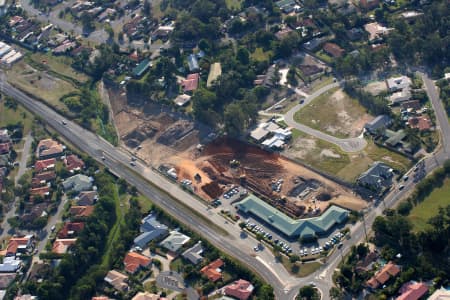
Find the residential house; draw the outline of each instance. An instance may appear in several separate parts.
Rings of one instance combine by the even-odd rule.
[[[397,300],[418,300],[422,298],[428,291],[428,286],[422,282],[406,282],[400,289],[401,296],[400,294],[400,296],[395,299]]]
[[[441,288],[435,291],[428,299],[429,300],[449,300],[450,298],[450,290],[444,289],[446,288],[441,287]]]
[[[44,139],[39,142],[37,148],[36,154],[37,158],[41,160],[56,157],[58,157],[62,155],[64,150],[64,147],[56,141],[55,141],[51,139]]]
[[[324,44],[323,49],[324,52],[335,58],[338,58],[342,56],[345,52],[345,50],[340,47],[336,44],[328,42]]]
[[[56,159],[54,158],[49,158],[51,159],[40,160],[36,161],[35,164],[34,169],[36,173],[41,173],[39,172],[46,171],[52,169],[54,169],[56,164]]]
[[[405,146],[407,146],[402,142],[403,140],[406,136],[406,132],[402,129],[401,129],[397,131],[387,130],[385,131],[384,136],[387,137],[385,144],[388,146],[395,148],[399,147],[399,146],[403,148]]]
[[[360,0],[359,5],[362,9],[367,10],[371,10],[379,6],[380,2],[379,0]]]
[[[203,258],[201,254],[203,253],[203,249],[201,241],[199,241],[192,247],[188,249],[182,253],[182,257],[189,261],[193,264],[196,265],[200,263],[203,259]]]
[[[382,192],[390,187],[392,183],[393,173],[393,169],[382,162],[376,161],[368,170],[361,174],[357,180],[357,183],[360,185],[376,191]]]
[[[369,122],[365,124],[364,128],[369,134],[376,135],[383,131],[389,126],[393,123],[390,117],[386,115],[380,115],[376,117],[376,118]]]
[[[184,92],[191,92],[197,89],[198,88],[199,78],[199,74],[197,73],[193,73],[195,74],[189,74],[186,79],[181,81],[181,87],[182,87]]]
[[[222,278],[222,270],[220,269],[224,264],[224,263],[221,259],[217,259],[201,269],[200,272],[210,280],[210,281],[215,282]]]
[[[405,89],[409,89],[409,88],[411,84],[411,80],[409,77],[405,76],[399,76],[401,77],[396,77],[390,78],[386,80],[386,84],[389,92],[395,92],[400,91]]]
[[[371,251],[373,252],[370,252],[365,256],[363,260],[358,261],[358,262],[355,269],[357,273],[370,271],[369,270],[369,266],[371,266],[376,260],[379,256],[377,252]]]
[[[84,223],[82,222],[68,222],[64,224],[63,228],[59,231],[57,236],[59,239],[63,239],[72,238],[80,233],[84,228]]]
[[[129,287],[127,283],[128,281],[128,276],[125,275],[115,270],[110,270],[112,271],[109,271],[104,279],[105,281],[111,285],[117,290],[124,291],[128,290]]]
[[[150,60],[146,58],[135,67],[132,72],[132,76],[135,78],[141,78],[147,71],[151,66],[151,62]]]
[[[24,294],[26,295],[19,295],[14,298],[14,300],[38,300],[37,296],[33,296],[29,294]]]
[[[7,143],[11,142],[9,134],[7,129],[0,129],[0,143]]]
[[[199,63],[197,58],[195,54],[190,54],[188,57],[188,66],[190,71],[193,72],[198,71],[199,69]]]
[[[141,234],[134,239],[134,244],[139,247],[143,248],[151,241],[160,237],[167,235],[168,231],[168,227],[165,225],[157,221],[155,215],[150,214],[142,220],[142,225],[140,226],[140,230]]]
[[[186,243],[191,239],[187,236],[177,231],[171,231],[168,237],[161,242],[160,245],[170,251],[175,253],[176,252]]]
[[[20,269],[22,265],[22,261],[21,260],[11,256],[8,256],[3,258],[3,262],[1,263],[0,264],[0,273],[11,273],[16,272]]]
[[[53,169],[52,171],[47,171],[37,174],[33,177],[32,181],[38,182],[42,184],[53,181],[56,179],[56,173]]]
[[[180,107],[182,107],[186,105],[186,104],[190,102],[191,96],[186,94],[181,94],[183,95],[179,95],[173,100],[176,105]]]
[[[91,189],[93,185],[93,178],[82,174],[78,174],[68,178],[62,182],[63,187],[65,191],[71,190],[75,192],[77,192],[86,191]]]
[[[369,40],[372,41],[373,41],[382,37],[385,35],[386,35],[393,29],[385,27],[380,24],[376,22],[371,22],[373,23],[368,23],[364,25],[365,30],[369,33]]]
[[[241,279],[235,281],[231,284],[227,285],[224,290],[224,294],[228,296],[231,296],[240,300],[247,300],[251,295],[254,289],[254,286],[249,282],[245,280]]]
[[[408,119],[408,124],[411,128],[415,128],[419,130],[419,131],[423,131],[430,130],[430,129],[432,126],[432,124],[430,118],[427,116],[418,116],[416,117],[412,117]]]
[[[27,236],[19,237],[14,237],[9,240],[5,255],[6,256],[15,256],[17,252],[18,253],[25,253],[31,249],[33,245],[34,236],[32,235],[25,235]]]
[[[275,1],[275,5],[279,7],[278,8],[286,14],[289,14],[295,11],[297,6],[300,8],[299,4],[298,6],[295,0],[281,0],[276,2]]]
[[[136,273],[139,269],[143,268],[147,268],[151,265],[152,261],[152,259],[136,252],[130,252],[125,256],[124,261],[125,269],[127,272],[132,274]]]
[[[251,130],[250,137],[257,142],[260,142],[271,133],[273,133],[281,127],[279,125],[271,121],[269,122],[259,124],[257,128],[252,131]]]
[[[395,277],[400,273],[400,269],[398,266],[391,262],[389,262],[378,272],[371,278],[366,282],[368,286],[372,289],[376,289],[381,286],[385,284],[388,280]]]
[[[61,239],[57,238],[54,242],[52,247],[52,251],[53,253],[62,254],[66,253],[73,245],[75,245],[77,239],[75,238],[69,238]]]
[[[71,172],[78,171],[84,168],[84,163],[82,159],[81,159],[77,156],[73,154],[71,154],[64,158],[64,163],[68,171]]]
[[[221,64],[218,62],[211,64],[210,69],[207,80],[207,87],[211,87],[214,82],[215,81],[221,76],[222,72]]]
[[[160,299],[159,295],[147,292],[139,292],[131,299],[134,300],[158,300]]]
[[[410,111],[418,111],[422,106],[419,100],[406,100],[408,101],[403,101],[400,105],[401,109],[403,110]]]
[[[10,151],[10,143],[1,143],[0,146],[0,155],[8,154]]]
[[[1,273],[0,276],[0,290],[6,290],[16,278],[17,274],[15,273]],[[1,296],[0,298],[1,300]]]
[[[411,91],[408,89],[404,89],[393,93],[389,96],[389,100],[393,106],[394,105],[401,103],[405,101],[409,101],[411,98]]]
[[[164,26],[160,26],[155,30],[152,33],[152,40],[155,40],[160,38],[163,39],[167,38],[173,31],[174,30],[174,26],[168,25]]]
[[[98,195],[96,191],[82,191],[75,199],[76,202],[78,206],[83,206],[94,205],[98,199]]]
[[[72,206],[69,210],[69,214],[74,217],[77,218],[82,218],[89,217],[94,211],[95,207],[93,206]]]
[[[43,198],[45,198],[49,196],[50,194],[50,187],[48,186],[42,186],[44,187],[39,187],[30,189],[30,195],[33,196],[39,196]]]

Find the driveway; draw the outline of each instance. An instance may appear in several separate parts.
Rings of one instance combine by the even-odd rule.
[[[287,112],[283,117],[285,122],[291,127],[313,136],[322,140],[329,142],[338,146],[345,152],[357,152],[362,150],[366,147],[367,143],[363,137],[350,138],[342,139],[332,136],[320,131],[299,123],[294,120],[295,113],[319,96],[325,92],[329,90],[340,86],[340,82],[336,82],[325,86],[321,88],[305,98],[304,103],[296,105]]]

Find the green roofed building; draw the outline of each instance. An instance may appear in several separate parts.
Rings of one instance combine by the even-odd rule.
[[[133,77],[138,78],[139,78],[147,71],[150,66],[151,62],[150,63],[149,59],[145,59],[137,65],[133,70],[132,73]]]
[[[244,213],[251,214],[270,225],[278,231],[289,237],[309,238],[326,233],[336,224],[342,223],[347,219],[349,211],[334,205],[330,206],[321,216],[312,218],[295,220],[286,215],[257,197],[253,195],[250,195],[237,204],[237,208]]]

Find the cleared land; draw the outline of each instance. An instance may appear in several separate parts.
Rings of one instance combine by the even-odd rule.
[[[52,71],[62,76],[76,81],[82,83],[86,82],[89,78],[83,73],[77,71],[70,66],[74,62],[70,57],[64,56],[55,56],[50,53],[45,54],[37,52],[30,55],[28,59],[31,63],[33,65],[37,68],[44,70]]]
[[[343,152],[340,148],[335,145],[306,134],[294,129],[293,132],[293,140],[289,148],[284,151],[285,154],[293,159],[297,159],[313,167],[323,171],[329,174],[334,175],[346,181],[351,182],[355,181],[359,174],[367,170],[372,163],[376,161],[382,161],[396,169],[404,172],[412,165],[411,161],[406,157],[382,147],[375,145],[372,141],[368,141],[367,147],[362,151],[350,154]]]
[[[77,90],[74,86],[66,81],[53,77],[46,72],[35,69],[28,65],[23,60],[15,65],[12,69],[7,71],[7,78],[10,83],[20,89],[46,102],[51,106],[59,110],[68,112],[68,110],[64,103],[59,100],[64,95],[73,92]]]
[[[334,136],[342,138],[355,137],[361,134],[364,124],[373,119],[371,115],[367,114],[364,108],[359,104],[357,100],[351,98],[339,88],[335,88],[321,95],[308,105],[297,112],[294,117],[297,122],[304,124],[310,127],[327,133]]]
[[[414,227],[414,230],[419,231],[426,229],[428,226],[427,221],[438,213],[439,207],[445,207],[450,205],[450,180],[448,177],[442,186],[434,189],[428,197],[423,201],[414,207],[411,211],[408,217]]]
[[[19,105],[16,110],[11,109],[5,106],[3,97],[0,101],[0,128],[2,128],[9,124],[15,124],[19,121],[23,122],[24,128],[24,135],[30,131],[34,119],[32,114]]]

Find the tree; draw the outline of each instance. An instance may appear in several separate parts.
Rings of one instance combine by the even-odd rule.
[[[343,300],[344,298],[344,294],[341,289],[340,289],[336,287],[332,287],[329,292],[330,296],[331,299],[336,300]]]
[[[145,0],[143,6],[143,10],[142,8],[143,15],[149,18],[151,18],[152,14],[152,6],[149,0]]]
[[[93,19],[91,15],[85,11],[81,14],[80,18],[81,24],[82,22],[83,30],[88,31],[92,30],[94,28]]]
[[[288,84],[289,84],[293,87],[297,86],[298,82],[297,78],[296,77],[296,71],[295,67],[291,65],[287,74],[287,80]]]
[[[236,54],[237,59],[240,63],[244,65],[248,65],[250,61],[250,55],[247,49],[242,47],[240,47],[237,52],[237,56]]]
[[[320,298],[319,294],[317,290],[317,289],[310,285],[308,285],[301,288],[300,288],[298,296],[295,298],[298,300],[319,300]]]

